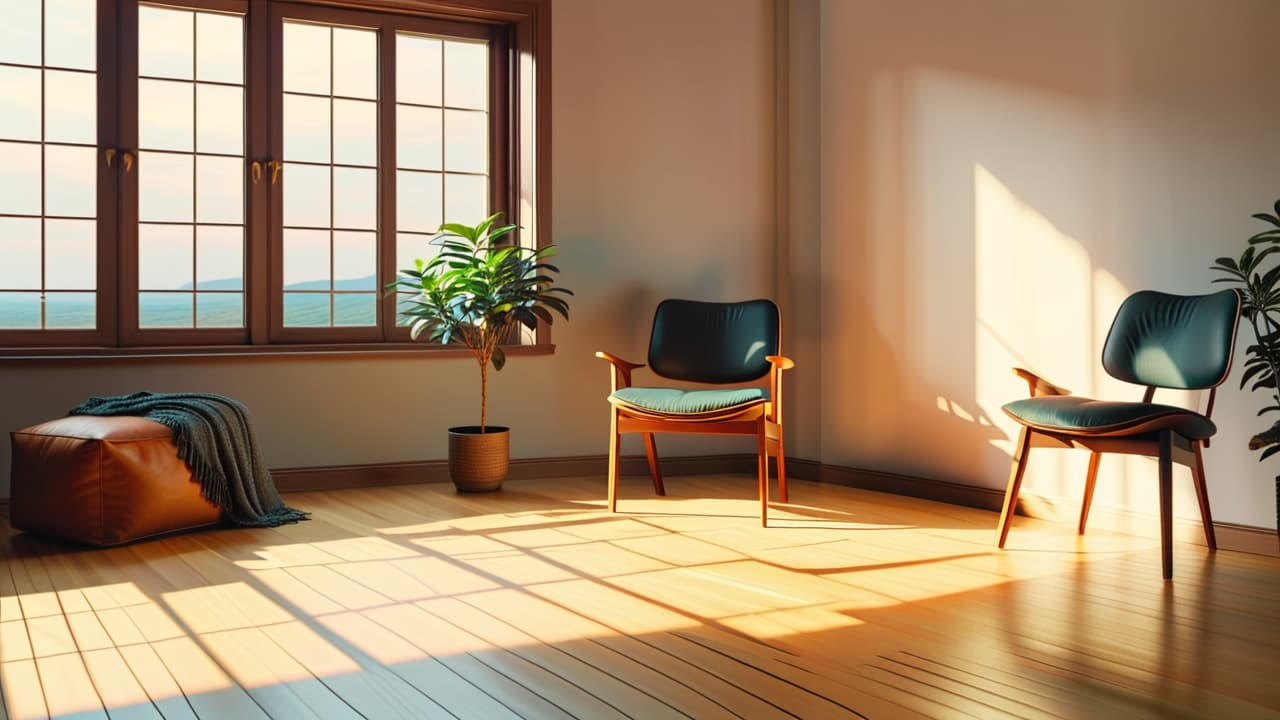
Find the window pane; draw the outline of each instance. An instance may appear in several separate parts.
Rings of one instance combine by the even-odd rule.
[[[243,159],[201,155],[196,158],[196,221],[203,223],[242,223],[244,200],[243,177]]]
[[[287,92],[311,93],[328,95],[330,91],[330,31],[328,27],[289,22],[285,22],[283,28],[283,89]]]
[[[444,41],[444,97],[446,106],[460,108],[487,109],[488,99],[488,46],[483,43],[456,41]]]
[[[415,268],[414,259],[422,259],[427,262],[439,252],[439,246],[431,243],[433,235],[429,234],[399,233],[397,237],[396,252],[396,270]]]
[[[96,148],[46,145],[45,150],[45,214],[50,215],[92,218],[96,216],[96,167],[97,153]]]
[[[138,238],[139,288],[145,290],[191,290],[193,274],[193,251],[192,228],[186,225],[140,225]]]
[[[45,287],[49,289],[68,290],[91,290],[97,287],[96,248],[96,220],[68,220],[50,219],[45,221]]]
[[[187,292],[153,293],[143,292],[139,294],[139,326],[145,328],[191,328],[193,324],[193,293]]]
[[[201,290],[242,290],[244,286],[244,244],[243,229],[239,227],[207,226],[198,226],[196,230],[196,287]]]
[[[293,293],[285,292],[283,298],[283,325],[288,326],[330,326],[330,293]]]
[[[475,225],[488,216],[488,184],[486,176],[455,175],[450,173],[445,180],[445,222],[461,223]]]
[[[442,102],[442,41],[435,39],[397,33],[396,80],[396,101],[439,106]]]
[[[46,294],[45,309],[45,327],[53,329],[93,329],[96,325],[96,295],[91,292],[54,292]]]
[[[196,76],[197,80],[240,84],[244,82],[243,61],[243,21],[241,17],[208,13],[198,13],[196,17]]]
[[[442,141],[443,131],[441,110],[436,108],[422,108],[414,106],[397,105],[397,145],[396,150],[398,167],[402,168],[426,170],[439,170],[443,168],[443,158]]]
[[[0,290],[41,289],[41,251],[40,218],[18,218],[0,217],[0,269]]]
[[[41,3],[29,0],[4,0],[0,5],[0,12],[3,12],[4,22],[0,22],[0,62],[9,62],[32,65],[39,65],[41,61]]]
[[[336,167],[333,170],[334,196],[334,210],[333,227],[353,229],[377,229],[377,179],[375,170],[354,168]]]
[[[181,222],[191,222],[193,218],[193,156],[150,152],[140,152],[136,169],[138,173],[139,217],[140,221]]]
[[[284,166],[282,177],[284,198],[283,221],[285,226],[314,227],[330,228],[330,168],[326,165],[321,167],[289,163]]]
[[[283,106],[284,157],[286,161],[329,162],[331,137],[330,132],[330,99],[296,95],[284,94]]]
[[[243,293],[196,293],[196,327],[208,327],[239,328],[244,326],[244,310]]]
[[[0,329],[39,329],[41,325],[41,295],[37,292],[22,293],[12,292],[0,292]]]
[[[370,166],[377,166],[377,107],[375,102],[358,101],[337,99],[333,101],[333,161],[337,163]]]
[[[445,169],[453,171],[483,173],[488,172],[488,140],[487,113],[470,111],[445,110],[444,114],[445,160]]]
[[[196,84],[196,150],[202,152],[241,155],[244,151],[244,129],[243,88]]]
[[[375,31],[341,28],[334,28],[333,33],[333,95],[373,99],[377,98],[377,40]]]
[[[189,151],[193,150],[194,120],[194,108],[193,87],[192,83],[141,79],[138,83],[139,102],[138,121],[139,144],[142,149]]]
[[[375,326],[377,322],[377,293],[345,293],[333,295],[334,326]]]
[[[397,171],[397,229],[403,231],[414,231],[428,233],[434,233],[442,222],[442,179],[440,174],[405,171]]]
[[[285,290],[331,290],[331,280],[330,233],[326,231],[285,229],[283,236],[284,261],[283,266],[283,285]]]
[[[189,11],[145,6],[138,6],[138,71],[140,76],[161,77],[189,80],[193,78],[194,53],[193,42],[193,13]]]
[[[45,141],[92,144],[96,143],[97,77],[91,73],[45,70]]]
[[[45,65],[88,70],[96,70],[96,0],[44,0],[45,24]]]
[[[37,69],[0,66],[0,138],[4,139],[37,141],[41,139],[41,71]]]
[[[376,237],[375,233],[343,232],[335,232],[333,236],[333,254],[334,290],[377,290],[377,258]]]
[[[0,213],[41,215],[41,145],[0,142]]]

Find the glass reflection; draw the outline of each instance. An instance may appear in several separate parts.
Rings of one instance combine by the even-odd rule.
[[[45,287],[51,289],[74,290],[90,290],[96,288],[96,220],[86,220],[46,219],[45,223],[44,256]]]
[[[0,290],[41,289],[41,253],[40,218],[24,218],[0,217],[0,258],[4,258],[0,265]]]
[[[193,15],[191,11],[140,5],[138,9],[138,71],[140,76],[189,80],[193,79],[194,52],[193,43]]]
[[[193,286],[193,250],[192,227],[185,225],[140,225],[138,238],[139,288],[145,290],[190,290]]]
[[[96,217],[96,148],[67,146],[45,145],[45,215],[76,217]]]
[[[136,168],[138,173],[139,217],[140,221],[173,222],[193,222],[193,156],[153,152],[140,152]]]

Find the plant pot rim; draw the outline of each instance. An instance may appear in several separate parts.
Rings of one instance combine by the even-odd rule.
[[[456,426],[448,429],[449,434],[466,435],[497,434],[509,432],[510,428],[506,426],[490,425],[484,426],[484,433],[481,433],[481,426],[477,425],[467,425],[465,426]]]

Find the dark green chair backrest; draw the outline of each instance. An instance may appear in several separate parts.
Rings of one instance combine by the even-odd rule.
[[[756,380],[769,372],[770,365],[765,356],[779,354],[779,310],[771,300],[761,299],[731,303],[722,303],[669,299],[661,302],[656,308],[648,355],[648,365],[659,376],[676,380],[709,383],[738,383]]]
[[[1151,291],[1139,291],[1127,298],[1118,310],[1104,346],[1102,362],[1107,372],[1118,379],[1138,384],[1173,389],[1203,389],[1217,386],[1224,381],[1230,369],[1241,304],[1239,293],[1233,289],[1204,295],[1184,296]]]

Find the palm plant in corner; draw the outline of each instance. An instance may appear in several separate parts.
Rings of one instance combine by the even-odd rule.
[[[1273,206],[1274,213],[1254,213],[1253,217],[1272,226],[1249,238],[1247,246],[1238,259],[1223,257],[1215,260],[1210,269],[1224,273],[1226,277],[1218,277],[1212,282],[1226,282],[1237,288],[1242,294],[1241,316],[1251,325],[1256,343],[1248,346],[1240,388],[1252,382],[1251,391],[1266,390],[1269,395],[1266,406],[1257,413],[1259,417],[1280,411],[1280,324],[1280,264],[1272,262],[1265,272],[1263,261],[1280,251],[1280,199]],[[1250,450],[1262,450],[1259,462],[1280,452],[1280,420],[1276,420],[1272,425],[1249,439]],[[1275,480],[1277,518],[1280,522],[1280,474]]]
[[[518,339],[520,327],[535,330],[539,321],[552,325],[552,310],[568,320],[568,305],[564,296],[574,294],[568,289],[553,286],[559,269],[545,260],[555,254],[554,245],[538,249],[522,246],[509,235],[518,228],[514,225],[494,226],[502,213],[496,213],[474,226],[455,223],[442,223],[431,243],[441,249],[431,260],[415,259],[414,268],[400,270],[396,280],[386,286],[386,292],[409,294],[400,304],[399,316],[411,322],[411,337],[441,344],[460,343],[470,351],[480,367],[480,425],[449,428],[449,465],[451,477],[459,491],[474,492],[498,490],[507,476],[509,455],[509,427],[487,425],[487,387],[489,366],[498,372],[507,364],[503,344]]]

